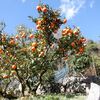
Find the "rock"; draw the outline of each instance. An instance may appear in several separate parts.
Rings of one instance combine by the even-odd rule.
[[[86,77],[86,78],[82,80],[82,82],[88,84],[92,83],[92,82],[97,84],[100,85],[100,77],[94,76],[88,76],[90,77]]]
[[[18,97],[22,95],[22,86],[20,82],[16,79],[15,79],[11,81],[7,88],[6,93],[8,94],[12,94],[14,96]]]
[[[61,84],[57,83],[54,83],[50,84],[50,92],[53,93],[60,93],[61,91],[60,86],[61,88]]]
[[[86,100],[100,100],[100,85],[94,84],[96,83],[91,83],[90,90],[89,89],[89,94]]]
[[[64,94],[65,90],[63,86],[62,85],[60,89],[62,94],[63,92]]]
[[[76,77],[70,76],[72,77],[68,77],[64,78],[63,82],[62,83],[63,87],[64,85],[64,92],[69,93],[80,93],[85,94],[86,92],[86,83],[82,83],[82,81],[81,83],[82,77]]]
[[[43,95],[45,91],[44,90],[42,85],[40,84],[37,89],[36,92],[37,95]]]
[[[86,87],[86,94],[89,95],[89,87]]]

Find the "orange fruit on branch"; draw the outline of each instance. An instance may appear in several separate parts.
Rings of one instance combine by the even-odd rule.
[[[41,11],[41,6],[38,6],[35,8],[39,11]]]
[[[79,50],[80,53],[83,53],[84,51],[84,47],[80,47]]]
[[[75,47],[75,43],[73,41],[71,44],[72,47]]]
[[[29,36],[30,39],[34,38],[34,36],[35,35],[31,34]]]
[[[3,52],[2,48],[0,48],[0,54],[4,53]]]
[[[70,29],[67,31],[68,35],[72,35],[73,31],[74,30]]]
[[[36,50],[36,48],[34,46],[31,48],[34,53]]]
[[[80,33],[76,30],[73,31],[74,35],[78,36],[79,34]]]
[[[24,33],[20,36],[23,38],[27,37],[26,36],[26,34]]]
[[[41,30],[41,26],[39,25],[37,25],[36,28],[37,29],[39,30],[40,28]]]
[[[67,31],[65,30],[67,29],[64,29],[63,28],[62,33]]]
[[[9,44],[14,45],[15,44],[15,40],[13,39],[11,39],[9,43]]]
[[[7,75],[3,75],[3,77],[4,79],[9,78],[11,77]]]
[[[42,10],[42,12],[46,13],[47,12],[47,8],[45,7],[43,7]]]
[[[67,21],[67,19],[64,19],[63,21],[64,25]]]
[[[55,24],[53,22],[50,24],[50,28],[54,28]]]
[[[80,41],[81,42],[85,42],[87,40],[85,38],[81,38]]]
[[[40,20],[38,20],[36,24],[41,25],[42,21]]]
[[[42,50],[39,55],[39,57],[40,57],[44,56],[44,52]]]
[[[14,71],[17,67],[16,65],[12,65],[11,67]]]
[[[19,39],[19,36],[17,35],[14,37],[17,39]]]
[[[67,35],[64,31],[62,34],[62,36],[66,36]]]
[[[64,36],[68,35],[69,31],[69,28],[64,29],[62,31],[62,35]]]
[[[38,46],[37,42],[33,42],[32,45],[32,47],[37,47]]]
[[[43,39],[40,43],[43,45],[46,45],[46,41],[44,40]]]

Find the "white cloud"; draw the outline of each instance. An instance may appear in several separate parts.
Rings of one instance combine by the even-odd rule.
[[[60,8],[62,12],[62,14],[64,14],[66,16],[67,20],[68,20],[74,17],[84,5],[86,1],[87,0],[59,0],[61,1],[61,5]]]
[[[93,8],[94,2],[94,0],[92,0],[90,3],[90,8]]]

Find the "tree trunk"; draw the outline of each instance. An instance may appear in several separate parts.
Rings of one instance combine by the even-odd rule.
[[[42,77],[44,75],[47,70],[43,70],[39,76],[39,81],[34,92],[34,94],[36,94],[36,90],[37,90],[39,85],[42,84],[42,80],[43,82]]]
[[[29,93],[32,93],[32,89],[28,80],[27,78],[26,83],[26,84],[29,89]]]
[[[10,79],[10,82],[8,82],[5,88],[3,93],[6,94],[6,91],[11,81]]]
[[[24,83],[20,83],[22,84],[22,96],[25,96],[24,91],[25,91],[25,87],[26,87]]]
[[[19,80],[20,84],[21,82],[22,88],[22,96],[24,96],[25,86],[25,82],[24,81],[20,76],[17,69],[16,70],[17,76]]]

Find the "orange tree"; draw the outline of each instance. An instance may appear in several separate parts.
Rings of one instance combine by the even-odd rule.
[[[30,80],[30,78],[33,82],[33,85],[35,85],[35,90],[34,88],[35,92],[37,88],[40,84],[42,84],[52,75],[54,71],[57,67],[57,61],[62,59],[65,61],[72,55],[81,55],[84,51],[85,46],[84,45],[85,39],[81,34],[80,30],[76,27],[72,28],[68,27],[63,28],[61,33],[62,35],[60,39],[55,38],[54,34],[58,34],[57,32],[61,25],[66,23],[68,21],[64,18],[63,20],[61,17],[59,11],[55,10],[54,10],[47,5],[41,4],[39,4],[36,8],[39,14],[39,17],[35,18],[29,16],[31,19],[36,25],[36,30],[34,33],[34,34],[30,31],[24,28],[24,29],[19,30],[17,35],[12,37],[7,37],[4,35],[2,35],[2,47],[0,47],[0,54],[1,58],[0,67],[0,77],[4,80],[8,80],[15,79],[15,78],[19,80],[22,86],[22,92],[24,96],[25,87],[28,86],[31,92],[32,90],[32,86]]]

